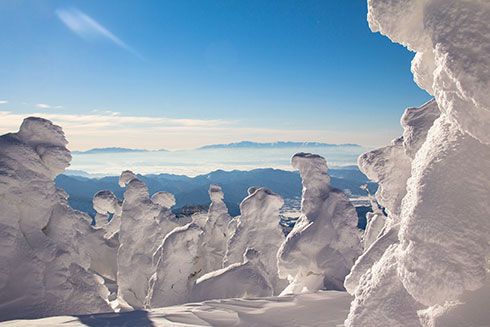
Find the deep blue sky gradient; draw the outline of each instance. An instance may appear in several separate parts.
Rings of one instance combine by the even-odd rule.
[[[178,118],[234,120],[245,126],[265,128],[316,129],[356,133],[374,131],[388,141],[400,132],[399,119],[405,107],[418,105],[428,100],[430,96],[415,85],[409,67],[413,54],[382,36],[371,32],[366,21],[366,0],[300,0],[242,1],[235,0],[73,1],[0,1],[0,99],[8,100],[9,110],[20,113],[35,112],[32,104],[41,103],[63,106],[57,112],[83,114],[95,109],[116,111],[124,115],[162,116]],[[77,8],[104,26],[141,56],[129,52],[104,39],[82,39],[66,27],[56,15],[56,10]]]

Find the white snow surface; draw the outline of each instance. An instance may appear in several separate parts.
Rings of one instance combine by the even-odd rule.
[[[108,293],[100,278],[88,270],[92,264],[91,255],[96,247],[107,247],[101,233],[90,226],[91,217],[74,210],[67,204],[67,194],[55,188],[54,177],[68,166],[71,158],[69,150],[65,147],[67,143],[61,128],[42,118],[29,117],[24,120],[18,133],[10,133],[0,137],[0,319],[30,318],[59,314],[78,314],[111,311],[105,299]]]
[[[303,185],[301,215],[294,227],[281,246],[278,252],[278,260],[279,276],[288,279],[290,284],[281,294],[308,292],[313,292],[322,289],[344,290],[343,283],[353,264],[362,251],[360,232],[357,228],[358,218],[354,207],[342,191],[332,188],[329,184],[330,180],[326,160],[318,155],[307,153],[297,153],[292,158],[292,166],[299,170]]]
[[[198,326],[228,327],[232,326],[255,327],[275,326],[288,327],[334,327],[343,326],[343,322],[348,311],[349,304],[352,298],[345,292],[328,291],[311,294],[303,294],[294,296],[215,300],[156,309],[148,311],[139,311],[81,316],[64,316],[33,320],[17,320],[0,323],[0,326],[11,327],[15,326],[32,327],[44,327],[63,326],[68,327],[91,326],[105,326],[109,327],[130,326],[150,327],[155,326],[167,327]]]
[[[279,209],[283,206],[284,202],[282,198],[277,194],[266,188],[251,188],[247,197],[241,202],[240,207],[241,215],[237,218],[237,225],[234,233],[229,240],[224,261],[224,267],[234,263],[241,263],[247,248],[252,248],[260,253],[260,261],[264,264],[268,279],[273,288],[275,294],[279,294],[287,284],[286,281],[279,278],[277,270],[277,252],[284,239],[284,235],[280,226]]]

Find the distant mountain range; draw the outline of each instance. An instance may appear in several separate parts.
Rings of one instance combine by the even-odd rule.
[[[211,149],[234,148],[286,148],[319,147],[361,147],[360,145],[347,143],[348,144],[335,144],[316,142],[300,142],[282,141],[269,143],[265,143],[246,141],[242,141],[240,142],[224,144],[216,144],[203,146],[197,149]]]
[[[139,149],[126,148],[116,147],[107,147],[105,148],[94,148],[89,150],[83,151],[72,151],[72,154],[93,154],[114,153],[126,153],[143,152],[164,151],[168,151],[164,149],[155,150]]]
[[[245,141],[225,144],[217,144],[207,145],[197,148],[197,150],[217,149],[236,148],[251,148],[255,149],[264,148],[298,148],[331,147],[361,147],[360,145],[348,143],[344,144],[335,144],[316,142],[299,142],[283,141],[268,143]],[[94,154],[117,153],[151,152],[168,152],[168,150],[163,149],[155,150],[139,149],[116,147],[107,147],[103,148],[95,148],[84,151],[72,151],[72,154]]]
[[[140,179],[146,183],[151,194],[161,190],[173,193],[176,198],[176,205],[174,209],[178,213],[184,206],[203,205],[209,205],[208,189],[210,184],[217,184],[221,186],[224,192],[225,200],[231,215],[235,216],[239,214],[239,204],[247,195],[247,189],[252,186],[263,186],[269,188],[286,199],[293,199],[301,197],[302,188],[301,179],[298,172],[288,171],[269,168],[265,169],[256,169],[248,171],[228,171],[218,170],[207,174],[191,177],[181,175],[163,174],[139,175]],[[73,208],[86,212],[93,216],[95,213],[92,207],[92,198],[95,193],[101,190],[111,190],[118,198],[122,200],[124,189],[118,186],[118,176],[112,176],[97,178],[89,178],[82,176],[84,172],[76,172],[80,175],[59,175],[56,179],[56,185],[66,191],[69,195],[69,202]],[[332,185],[355,196],[366,195],[366,191],[361,189],[360,186],[367,183],[372,193],[376,191],[377,185],[369,181],[365,175],[360,172],[356,165],[337,169],[333,168],[329,169]]]

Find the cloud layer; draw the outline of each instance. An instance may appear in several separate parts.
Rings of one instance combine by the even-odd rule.
[[[339,133],[320,130],[307,130],[251,127],[243,126],[238,122],[222,120],[210,120],[139,116],[127,116],[112,112],[94,113],[84,115],[59,113],[16,113],[5,111],[0,111],[0,134],[17,131],[23,119],[29,116],[36,116],[46,118],[63,127],[69,141],[71,150],[84,150],[97,147],[110,147],[114,146],[123,147],[153,149],[176,149],[195,148],[206,144],[225,143],[247,140],[261,142],[267,142],[283,140],[300,141],[322,141],[334,143],[353,143],[368,144],[374,140],[385,140],[386,136],[373,133],[366,135],[352,135],[352,133]]]

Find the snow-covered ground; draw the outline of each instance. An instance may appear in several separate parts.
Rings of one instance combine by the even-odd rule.
[[[59,326],[71,327],[80,326],[138,326],[142,327],[151,326],[179,327],[186,326],[209,326],[220,327],[239,326],[256,327],[273,326],[284,327],[313,326],[331,327],[342,326],[349,309],[352,298],[345,292],[328,291],[311,294],[303,294],[294,296],[214,300],[168,307],[145,311],[138,311],[77,316],[63,316],[32,320],[17,320],[0,323],[0,326],[44,327]]]

